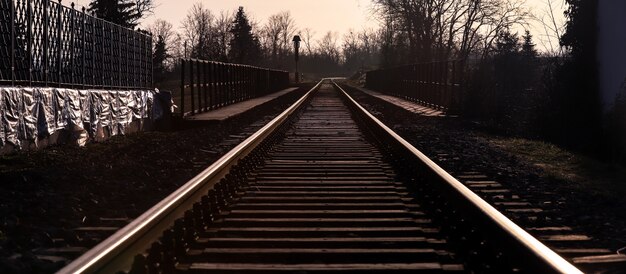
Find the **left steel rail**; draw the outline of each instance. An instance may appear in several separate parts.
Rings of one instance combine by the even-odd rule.
[[[163,231],[172,226],[176,220],[184,216],[185,211],[190,210],[199,199],[228,173],[230,167],[234,165],[241,159],[247,155],[274,131],[294,114],[320,85],[323,81],[320,81],[300,99],[262,128],[181,187],[123,228],[78,258],[62,269],[57,273],[115,273],[130,269],[135,255],[143,253],[149,248],[151,243],[160,237]]]

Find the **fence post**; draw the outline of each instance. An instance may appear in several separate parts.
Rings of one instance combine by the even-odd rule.
[[[225,105],[227,105],[231,103],[232,91],[232,68],[229,64],[225,64],[224,66],[225,80],[226,82]]]
[[[131,65],[127,67],[133,70],[128,73],[132,76],[132,84],[129,85],[133,88],[137,86],[137,79],[136,75],[137,63],[136,51],[137,51],[136,39],[136,35],[135,35],[131,32],[129,32],[129,37],[130,41],[132,44],[131,48],[132,56],[133,57],[129,58],[131,61]]]
[[[207,92],[208,90],[207,73],[208,72],[207,67],[208,61],[203,61],[201,62],[202,70],[202,79],[200,80],[202,83],[202,99],[204,103],[203,104],[203,110],[205,113],[208,109],[208,103],[207,98],[208,100]]]
[[[115,62],[114,59],[116,59],[116,55],[113,51],[115,47],[115,43],[116,43],[114,30],[116,26],[117,25],[110,25],[108,30],[107,32],[109,36],[109,41],[108,58],[108,69],[107,67],[108,74],[107,79],[108,77],[108,83],[110,88],[116,88],[116,84],[114,80],[115,79],[114,74],[114,66]]]
[[[96,67],[95,69],[96,49],[96,35],[95,31],[96,27],[95,25],[97,20],[97,18],[92,18],[91,21],[92,21],[91,28],[92,42],[91,69],[91,79],[92,77],[91,83],[90,83],[92,87],[96,87],[96,79],[95,75]]]
[[[231,93],[232,87],[232,68],[229,64],[225,63],[224,66],[225,84],[226,82],[225,89],[225,100],[224,105],[229,105],[231,101],[232,91]]]
[[[117,56],[118,54],[118,66],[117,71],[118,73],[118,77],[116,85],[121,89],[123,88],[122,79],[123,76],[122,71],[122,51],[123,53],[122,34],[123,30],[121,26],[116,26],[117,30],[118,51]]]
[[[190,82],[189,84],[190,86],[190,97],[191,101],[190,104],[191,110],[191,115],[193,115],[195,114],[195,110],[194,93],[195,86],[194,85],[194,79],[193,75],[194,71],[193,67],[196,62],[195,60],[190,60],[189,64],[190,66],[189,72],[190,76],[189,78]]]
[[[147,63],[149,67],[148,71],[150,75],[147,78],[150,87],[154,87],[154,65],[151,58],[149,58]],[[148,57],[150,57],[152,53],[152,45],[153,39],[152,35],[149,35],[147,41],[147,49],[146,54],[148,54]]]
[[[213,77],[214,84],[213,82],[214,88],[214,101],[213,99],[214,105],[213,103],[214,108],[217,108],[221,106],[221,82],[220,84],[221,78],[221,67],[219,63],[215,62],[213,62],[213,67],[214,71],[213,73],[214,79]]]
[[[42,1],[43,6],[41,7],[42,11],[43,19],[43,34],[42,43],[43,41],[42,61],[43,69],[42,67],[43,81],[45,86],[48,86],[49,62],[48,52],[49,50],[49,13],[50,5],[49,1]],[[37,4],[34,1],[33,4]]]
[[[10,6],[11,30],[11,53],[10,51],[11,59],[11,85],[15,87],[15,33],[15,14],[16,10],[13,1],[8,1],[10,2]]]
[[[70,18],[70,43],[68,47],[70,50],[69,49],[69,54],[70,62],[69,60],[70,70],[70,83],[72,88],[74,87],[75,81],[75,70],[74,47],[75,39],[74,35],[75,31],[75,5],[73,1],[71,4],[71,11],[69,12]]]
[[[81,71],[82,82],[82,86],[83,90],[85,88],[86,76],[86,66],[85,68],[86,60],[86,53],[85,49],[86,45],[86,22],[85,11],[85,7],[82,7],[81,22],[82,20],[82,45],[80,49],[81,54],[82,58],[81,63],[82,70]]]
[[[149,86],[149,82],[151,82],[152,81],[148,78],[152,76],[150,75],[151,67],[150,65],[151,61],[151,49],[148,44],[148,38],[149,36],[145,34],[139,34],[141,35],[142,47],[143,51],[142,52],[142,59],[143,71],[142,73],[143,77],[142,88]]]
[[[233,102],[238,102],[240,98],[239,99],[240,95],[240,70],[241,66],[237,64],[233,66],[233,73],[234,79],[233,84],[234,82],[233,89]]]
[[[208,111],[210,106],[209,103],[208,98],[209,86],[208,77],[209,69],[209,65],[208,61],[204,61],[203,64],[203,83],[204,87],[203,91],[204,95],[204,111]]]
[[[28,80],[29,86],[32,86],[32,54],[31,56],[32,50],[32,11],[30,3],[25,0],[24,1],[27,7],[27,47],[28,51],[27,55],[28,63],[27,61],[28,75]]]
[[[237,85],[238,77],[238,65],[236,64],[229,64],[230,70],[229,69],[230,74],[231,82],[229,104],[231,104],[237,101],[237,97],[238,89]]]
[[[62,54],[63,50],[62,37],[62,33],[63,25],[62,27],[63,7],[61,1],[62,0],[58,0],[58,5],[57,26],[57,41],[58,59],[57,63],[58,85],[60,88],[62,81]]]
[[[209,91],[208,98],[209,96],[209,109],[214,109],[215,107],[215,65],[214,63],[209,61],[208,63]]]
[[[444,107],[448,110],[450,109],[450,84],[449,86],[450,80],[450,61],[445,61],[444,64],[443,79],[443,103]]]
[[[253,90],[253,79],[254,71],[252,67],[251,66],[247,66],[246,68],[247,72],[247,79],[246,92],[245,90],[246,95],[246,99],[250,99],[251,98],[251,94]]]
[[[220,107],[225,105],[226,81],[225,65],[223,63],[219,63],[219,71],[218,69],[219,77],[219,97],[218,95],[219,101],[218,101]]]
[[[243,65],[238,65],[237,69],[238,73],[238,78],[237,76],[238,81],[237,86],[238,91],[237,94],[237,101],[242,101],[244,100],[243,91]]]
[[[201,79],[202,73],[202,65],[203,61],[199,60],[198,60],[196,64],[197,80],[198,94],[198,113],[202,112],[203,108],[202,99],[202,93],[204,86]]]
[[[185,63],[186,63],[184,59],[181,59],[181,74],[180,93],[180,98],[181,118],[184,117],[184,112],[185,102],[184,104],[185,94],[184,90],[185,88]]]

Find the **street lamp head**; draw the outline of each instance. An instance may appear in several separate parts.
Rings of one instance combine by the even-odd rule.
[[[294,46],[297,50],[298,49],[301,41],[301,39],[299,35],[295,35],[293,38]]]

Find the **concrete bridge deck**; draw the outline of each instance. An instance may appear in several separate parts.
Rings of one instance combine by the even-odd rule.
[[[205,121],[220,122],[236,116],[241,114],[249,110],[261,105],[274,100],[280,97],[298,89],[297,87],[292,87],[283,90],[260,97],[247,100],[213,110],[198,114],[186,117],[185,119],[191,121]]]

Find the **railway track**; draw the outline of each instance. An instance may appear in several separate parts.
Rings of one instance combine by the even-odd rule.
[[[91,272],[169,273],[174,272],[258,273],[293,272],[299,273],[384,271],[442,273],[505,273],[509,272],[532,273],[576,273],[580,271],[546,247],[469,190],[369,114],[331,81],[327,80],[320,83],[290,108],[177,191],[109,238],[61,270],[62,273]]]

